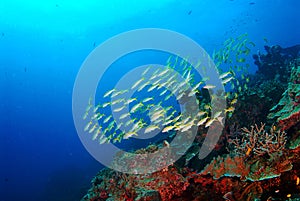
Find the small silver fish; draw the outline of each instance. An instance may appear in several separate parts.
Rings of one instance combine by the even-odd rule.
[[[113,98],[119,95],[121,95],[129,91],[127,90],[120,90],[122,91],[114,92],[111,96],[111,98]]]
[[[112,102],[107,102],[103,104],[102,107],[104,108],[110,105],[111,103]]]
[[[131,108],[130,113],[134,113],[135,112],[140,108],[143,106],[144,106],[141,102],[132,107],[132,110]]]
[[[104,144],[109,142],[110,140],[106,137],[103,138],[99,140],[99,144]]]
[[[92,125],[93,121],[91,121],[85,126],[84,131],[87,131],[91,125]]]
[[[166,74],[169,70],[169,68],[168,68],[164,70],[160,73],[157,75],[160,77]]]
[[[159,96],[161,96],[165,94],[167,91],[168,93],[168,89],[166,89],[160,93]]]
[[[226,77],[231,74],[230,70],[229,72],[226,72],[220,75],[219,78],[222,79]]]
[[[206,122],[205,127],[206,128],[210,126],[215,120],[214,118],[212,119],[210,119],[210,120]]]
[[[122,99],[118,99],[112,102],[111,101],[111,105],[114,105],[125,101],[125,99],[123,97]]]
[[[152,66],[148,66],[145,70],[144,72],[143,70],[142,76],[143,76],[148,72],[151,67]]]
[[[194,122],[189,122],[188,124],[184,125],[184,126],[181,130],[181,132],[185,132],[191,129],[194,124],[192,123]]]
[[[157,88],[157,85],[153,85],[146,91],[149,92],[150,92],[156,88]]]
[[[97,111],[101,106],[99,103],[94,109],[93,112],[96,113]]]
[[[91,133],[97,128],[97,124],[92,125],[94,126],[89,130],[89,133]]]
[[[124,106],[117,108],[112,111],[116,112],[119,112],[125,108],[126,106],[124,104]]]
[[[147,97],[149,98],[145,98],[145,99],[141,101],[144,103],[148,102],[155,99],[152,98],[154,97]]]
[[[215,85],[207,85],[202,88],[206,89],[212,89],[216,87]]]
[[[139,91],[143,90],[146,86],[150,84],[150,82],[148,80],[147,82],[143,84],[139,87],[137,91],[139,92]]]
[[[121,115],[119,119],[123,119],[130,116],[130,113],[125,113]]]
[[[136,132],[132,131],[128,132],[124,135],[124,137],[122,138],[127,139],[133,136],[138,136],[138,134]]]
[[[108,116],[108,117],[104,119],[103,123],[107,123],[112,117],[112,115]]]
[[[206,117],[202,119],[197,123],[197,126],[203,125],[209,118],[210,117]]]
[[[223,86],[224,85],[231,81],[233,78],[234,80],[234,77],[230,77],[222,81]]]
[[[94,136],[93,134],[92,140],[94,140],[100,135],[101,131],[101,128],[103,127],[98,127],[98,129],[94,132]]]
[[[132,89],[136,88],[145,78],[143,76],[142,78],[135,82],[133,86],[130,88]]]
[[[103,98],[104,96],[104,98],[107,97],[115,91],[117,90],[115,89],[111,89],[113,90],[110,90],[104,94]]]
[[[137,101],[137,99],[136,98],[133,98],[129,99],[124,103],[128,105],[129,104],[132,102]]]
[[[213,117],[215,119],[219,117],[222,113],[222,111],[218,111],[220,112],[215,113]]]
[[[157,129],[159,129],[159,127],[155,125],[151,125],[149,126],[145,129],[145,133],[148,133],[153,131]]]
[[[89,113],[87,112],[85,112],[83,116],[83,120],[85,120],[87,117]]]
[[[172,97],[174,95],[171,93],[167,96],[166,96],[164,100],[166,101]]]
[[[165,127],[162,131],[164,134],[164,132],[168,132],[174,129],[175,127],[173,125]]]

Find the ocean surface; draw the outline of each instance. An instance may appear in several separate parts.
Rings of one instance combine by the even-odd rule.
[[[247,32],[250,41],[256,44],[255,51],[259,50],[263,52],[265,43],[287,47],[300,44],[300,22],[299,18],[300,0],[188,0],[184,1],[174,0],[149,0],[143,1],[131,0],[93,1],[47,0],[41,1],[1,0],[0,5],[0,162],[0,201],[15,201],[19,200],[34,201],[69,201],[80,200],[90,186],[90,182],[93,177],[103,166],[89,154],[79,139],[74,124],[72,112],[72,95],[74,83],[81,66],[89,54],[99,45],[113,36],[128,31],[145,28],[157,28],[171,30],[185,35],[192,39],[202,46],[208,54],[212,55],[214,50],[221,48],[224,41],[231,37],[236,37]],[[102,94],[113,87],[116,82],[128,71],[136,66],[157,63],[164,65],[167,57],[156,52],[147,51],[143,53],[132,55],[115,63],[110,70],[106,72],[99,84],[98,93]],[[257,68],[252,61],[249,69],[249,73],[255,73]]]

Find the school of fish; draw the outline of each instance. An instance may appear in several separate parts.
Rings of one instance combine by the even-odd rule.
[[[246,56],[250,54],[250,46],[255,46],[253,42],[248,41],[246,33],[235,39],[231,38],[225,41],[222,49],[213,53],[212,58],[214,60],[219,71],[219,78],[221,82],[225,87],[229,86],[231,89],[224,94],[227,100],[227,106],[225,110],[215,112],[212,117],[211,110],[213,106],[209,103],[198,101],[199,109],[196,115],[192,116],[187,115],[183,116],[174,105],[165,105],[171,98],[175,98],[179,102],[201,92],[201,90],[210,90],[216,87],[205,83],[209,78],[204,76],[201,80],[196,81],[192,65],[187,62],[187,59],[180,59],[180,57],[170,57],[167,62],[166,68],[156,68],[152,66],[147,67],[136,81],[132,85],[129,89],[111,89],[104,94],[102,98],[112,100],[93,106],[91,97],[83,115],[83,120],[87,122],[83,130],[92,135],[92,140],[98,140],[99,144],[120,142],[124,139],[128,139],[135,136],[138,136],[140,132],[146,133],[157,132],[166,133],[179,131],[184,132],[189,130],[194,126],[203,126],[206,128],[210,127],[214,122],[218,122],[222,124],[225,117],[230,117],[235,110],[234,106],[238,100],[238,94],[248,89],[247,85],[249,81],[247,70],[249,66],[246,62]],[[156,95],[149,97],[133,97],[127,98],[124,96],[132,90],[149,94],[155,92]],[[110,107],[114,109],[111,111],[117,114],[118,119],[114,119],[113,115],[103,111]],[[180,72],[177,69],[178,65],[182,72],[180,77],[173,71]],[[217,98],[217,95],[212,94],[210,98]],[[196,65],[198,67],[202,67],[204,71],[206,66]],[[224,67],[230,70],[224,71],[220,70]],[[236,79],[238,75],[242,79]]]

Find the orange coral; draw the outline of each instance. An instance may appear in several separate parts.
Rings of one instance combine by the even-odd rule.
[[[250,172],[250,166],[245,163],[244,161],[244,157],[227,155],[228,156],[223,157],[219,156],[212,161],[209,165],[207,165],[201,173],[202,175],[206,175],[208,174],[212,175],[215,179],[218,179],[223,176],[237,176],[242,178],[242,179],[246,177]]]

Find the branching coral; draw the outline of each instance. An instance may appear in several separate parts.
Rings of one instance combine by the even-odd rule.
[[[237,138],[231,141],[232,146],[233,149],[229,155],[219,156],[213,160],[210,164],[205,167],[201,174],[205,175],[209,174],[213,176],[217,179],[223,176],[237,176],[241,178],[241,180],[246,180],[257,181],[279,176],[281,172],[287,171],[291,169],[292,165],[290,161],[283,152],[286,142],[286,136],[285,132],[271,128],[269,134],[265,129],[265,124],[261,124],[260,128],[256,123],[251,129],[243,128],[241,134],[242,135],[241,140]]]
[[[234,146],[234,152],[239,155],[249,157],[250,155],[255,157],[259,157],[264,155],[266,154],[270,155],[274,152],[278,152],[284,150],[286,142],[286,134],[284,131],[276,130],[276,127],[274,126],[270,129],[270,133],[268,133],[265,129],[265,124],[261,124],[260,128],[256,123],[253,127],[252,125],[250,130],[246,128],[242,128],[242,138],[241,140],[237,138],[232,140],[231,141],[231,142]]]

